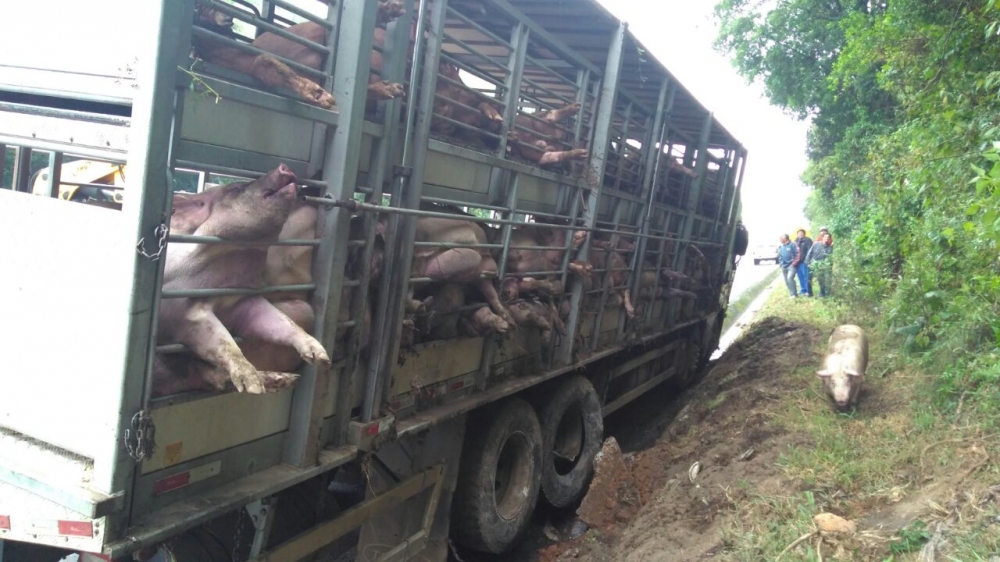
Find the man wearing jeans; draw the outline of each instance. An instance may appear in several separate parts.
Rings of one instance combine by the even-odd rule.
[[[792,298],[796,298],[797,294],[796,280],[797,272],[797,265],[801,260],[800,252],[798,245],[790,240],[788,234],[782,234],[779,239],[780,243],[778,251],[778,262],[781,268],[784,280]]]
[[[793,264],[796,270],[801,289],[800,295],[812,297],[812,291],[810,271],[806,263],[806,258],[814,242],[806,234],[805,230],[801,229],[797,231],[797,243],[799,256]]]

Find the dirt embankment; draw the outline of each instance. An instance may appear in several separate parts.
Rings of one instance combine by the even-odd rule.
[[[724,523],[742,483],[750,481],[778,492],[781,486],[779,470],[775,465],[779,455],[791,445],[808,445],[807,436],[771,427],[767,406],[787,393],[786,374],[814,360],[809,348],[824,335],[815,327],[769,318],[758,324],[713,367],[702,382],[677,400],[684,406],[650,447],[624,456],[628,474],[615,477],[617,501],[606,501],[603,507],[614,515],[606,518],[614,523],[593,529],[579,539],[550,546],[541,553],[540,560],[590,560],[595,562],[684,561],[720,554],[725,547]]]

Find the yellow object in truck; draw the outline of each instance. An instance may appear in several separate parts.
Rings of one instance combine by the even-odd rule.
[[[126,165],[82,159],[62,164],[60,174],[60,184],[58,190],[58,198],[65,200],[72,200],[79,191],[82,184],[94,184],[121,187],[125,186],[125,171]],[[32,186],[32,193],[36,195],[48,195],[48,188],[50,169],[46,167],[39,172]],[[122,189],[114,190],[113,198],[116,203],[122,203]]]

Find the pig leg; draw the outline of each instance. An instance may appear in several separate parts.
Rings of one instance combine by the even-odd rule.
[[[513,321],[509,314],[500,301],[499,296],[491,280],[489,279],[479,279],[476,283],[477,288],[482,294],[496,314],[506,323],[512,323]],[[506,326],[503,330],[499,330],[502,334],[506,330]]]
[[[405,90],[402,84],[385,81],[373,81],[368,85],[367,92],[367,99],[374,101],[382,101],[391,100],[396,98],[405,96]]]
[[[461,321],[467,333],[473,334],[481,336],[485,336],[495,332],[503,334],[508,330],[510,324],[502,318],[492,312],[489,308],[484,307],[475,311],[471,317],[463,317]]]
[[[587,158],[589,152],[585,149],[575,149],[567,151],[549,151],[544,153],[537,163],[540,165],[556,164],[572,160],[583,160]]]
[[[209,363],[214,368],[206,370],[205,381],[218,390],[224,390],[227,380],[231,380],[238,391],[259,394],[265,391],[262,378],[255,368],[244,356],[230,333],[206,303],[198,303],[187,310],[182,320],[183,326],[176,331],[178,342],[184,344],[198,357]]]
[[[334,96],[312,81],[302,77],[282,62],[269,55],[258,55],[251,61],[248,73],[267,85],[274,87],[284,86],[297,93],[303,100],[327,109],[331,108],[336,104]]]
[[[242,301],[234,313],[239,320],[237,333],[244,337],[289,346],[295,349],[304,360],[309,363],[330,364],[330,359],[321,344],[267,300],[261,297],[254,297]]]
[[[440,253],[430,259],[423,272],[426,276],[436,280],[449,280],[475,272],[478,273],[482,257],[477,250],[469,248],[453,248]]]
[[[634,318],[635,314],[635,309],[631,301],[630,293],[628,289],[624,289],[622,292],[623,306],[626,312],[627,317],[630,319]]]
[[[586,277],[590,275],[593,268],[592,264],[575,260],[570,262],[568,267],[571,272],[582,277]]]
[[[503,123],[503,116],[495,109],[491,103],[483,101],[479,104],[479,108],[483,116],[492,123],[494,127],[502,127]]]
[[[551,123],[560,123],[571,117],[579,112],[581,108],[581,104],[577,101],[576,103],[570,104],[562,108],[548,112],[548,113],[542,118]]]

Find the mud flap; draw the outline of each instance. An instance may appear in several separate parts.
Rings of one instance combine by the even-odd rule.
[[[448,555],[449,512],[455,488],[465,428],[465,416],[435,426],[427,432],[384,445],[362,467],[367,481],[366,500],[373,498],[394,487],[401,481],[433,465],[444,464],[444,471],[441,492],[432,516],[426,540],[403,549],[402,555],[393,559],[420,562],[446,562]],[[363,525],[358,543],[356,561],[361,562],[373,562],[383,559],[384,554],[398,548],[407,537],[413,536],[423,528],[427,508],[433,492],[431,487],[392,509],[374,515]]]

